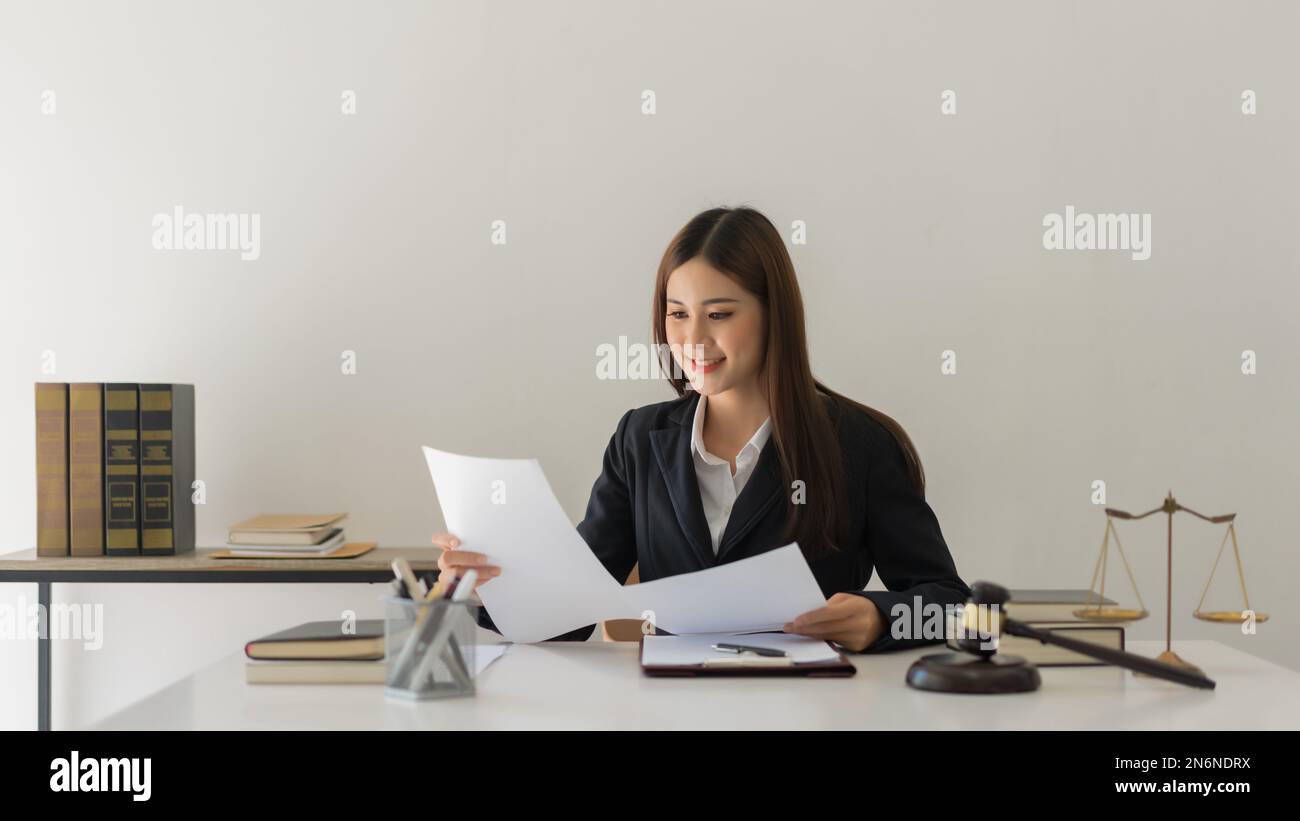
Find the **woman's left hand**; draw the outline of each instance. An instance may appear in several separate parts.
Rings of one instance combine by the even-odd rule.
[[[836,642],[852,652],[860,652],[877,640],[884,632],[885,624],[879,609],[871,600],[863,596],[847,593],[837,593],[828,600],[826,606],[803,614],[784,626],[783,631]]]

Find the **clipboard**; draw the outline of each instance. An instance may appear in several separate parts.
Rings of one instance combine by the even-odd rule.
[[[638,643],[638,659],[644,675],[652,677],[749,676],[850,677],[856,674],[856,668],[843,652],[837,651],[837,658],[833,660],[797,663],[785,658],[769,658],[758,656],[742,656],[722,657],[698,664],[649,665],[644,662],[645,643],[643,635]]]

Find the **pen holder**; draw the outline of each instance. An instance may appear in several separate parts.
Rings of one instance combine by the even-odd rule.
[[[391,596],[385,600],[385,671],[386,695],[417,700],[456,696],[471,695],[475,692],[474,679],[476,622],[471,603],[438,599],[428,602]]]

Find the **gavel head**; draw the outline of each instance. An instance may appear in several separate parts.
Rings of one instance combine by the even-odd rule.
[[[996,604],[1000,608],[1010,600],[1010,593],[1006,588],[995,583],[984,581],[977,581],[972,587],[970,603],[978,605],[983,604]]]
[[[992,582],[978,581],[972,587],[971,595],[954,627],[954,644],[962,650],[986,658],[993,656],[997,651],[997,641],[1002,629],[1003,605],[1011,599],[1007,589]]]

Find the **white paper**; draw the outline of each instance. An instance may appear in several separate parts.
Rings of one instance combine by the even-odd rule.
[[[622,588],[633,605],[635,619],[647,610],[653,612],[653,624],[674,634],[738,632],[780,629],[800,614],[825,606],[826,602],[797,544],[791,544],[750,558],[691,573],[673,576]]]
[[[839,653],[822,640],[802,636],[780,633],[765,633],[742,636],[724,633],[677,636],[645,636],[642,663],[647,666],[699,665],[707,659],[731,660],[737,658],[736,654],[713,650],[714,643],[728,643],[755,646],[785,651],[789,659],[795,664],[834,661],[839,658]],[[760,661],[766,657],[743,653],[739,658]]]
[[[502,643],[501,644],[481,645],[476,645],[474,649],[475,671],[476,676],[480,674],[490,665],[504,654],[510,645]]]
[[[462,549],[487,554],[489,563],[501,567],[503,574],[476,589],[502,635],[515,642],[541,641],[594,622],[592,612],[620,611],[619,586],[569,522],[535,460],[484,459],[446,453],[425,447],[425,453],[448,531],[459,537]]]
[[[536,460],[485,459],[423,448],[448,530],[460,539],[462,549],[484,553],[503,573],[477,589],[501,635],[514,642],[538,642],[605,619],[623,618],[640,619],[647,610],[653,612],[655,625],[672,633],[705,633],[779,629],[798,615],[825,605],[825,600],[797,545],[790,545],[747,559],[696,572],[629,586],[622,585],[608,573],[564,514]]]

